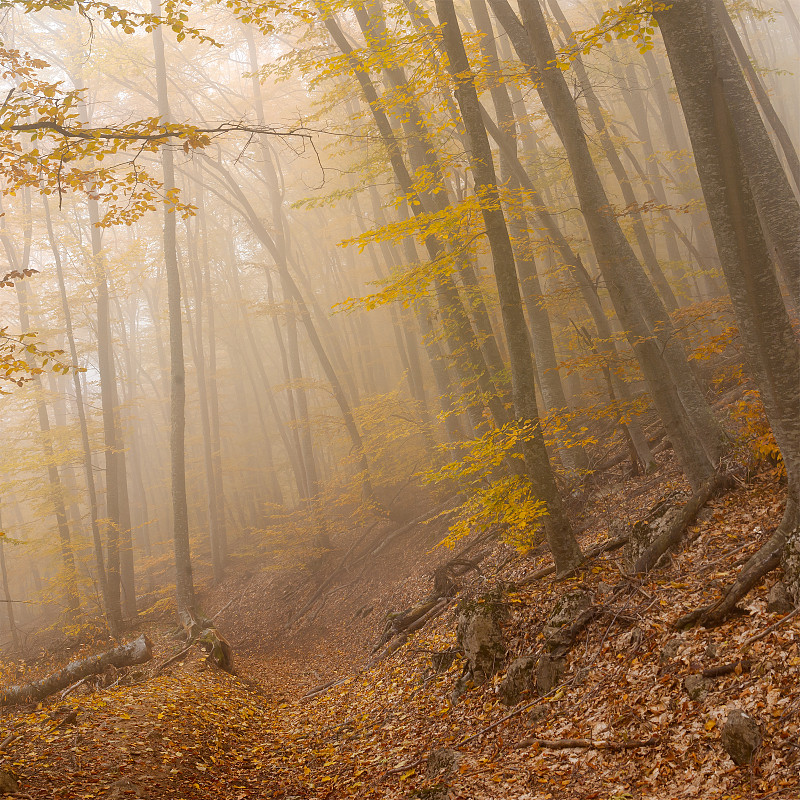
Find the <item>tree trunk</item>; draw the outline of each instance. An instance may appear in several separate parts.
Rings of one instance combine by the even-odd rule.
[[[64,668],[40,680],[29,684],[0,688],[0,706],[41,701],[53,693],[67,688],[74,683],[94,674],[99,674],[109,667],[122,668],[144,663],[152,659],[152,642],[143,635],[132,642],[118,646],[104,653],[71,662]]]
[[[742,67],[745,62],[751,75],[751,84],[759,92],[762,111],[772,110],[773,119],[780,123],[739,40],[724,4],[719,0],[708,7],[709,23],[713,32],[717,66],[749,183],[764,235],[786,282],[795,312],[800,312],[800,205],[773,145],[742,73]],[[788,145],[796,163],[798,157],[789,140]],[[800,164],[789,164],[800,172]],[[738,60],[734,42],[739,45]],[[795,178],[800,186],[800,173]]]
[[[741,571],[744,576],[772,562],[783,541],[790,540],[789,554],[800,553],[800,363],[800,348],[785,306],[759,218],[745,160],[747,149],[736,125],[735,114],[729,103],[728,66],[715,50],[716,21],[710,0],[676,0],[668,9],[655,14],[661,28],[689,132],[700,179],[742,341],[748,367],[758,389],[786,468],[788,483],[787,503],[781,524],[763,552],[759,551]],[[790,581],[800,589],[800,561],[791,562]],[[732,606],[730,593],[723,604],[728,611]],[[741,590],[747,581],[738,581]]]
[[[2,522],[0,518],[0,577],[2,580],[3,592],[6,608],[6,612],[14,653],[18,652],[20,648],[20,642],[14,610],[14,604],[11,596],[7,568],[4,537],[5,533],[2,529]]]
[[[582,558],[580,548],[573,534],[557,489],[545,447],[536,402],[534,372],[512,247],[500,201],[490,145],[483,123],[474,80],[465,50],[452,0],[435,0],[450,70],[456,85],[455,94],[463,119],[470,148],[470,156],[475,186],[488,236],[510,358],[514,406],[516,419],[530,435],[521,441],[527,472],[537,497],[546,502],[548,514],[544,521],[544,528],[559,575],[576,568]]]
[[[508,224],[519,276],[520,289],[527,310],[538,378],[543,401],[547,411],[562,414],[569,410],[557,363],[553,333],[538,275],[523,204],[524,200],[520,195],[521,186],[515,172],[512,154],[516,155],[517,148],[516,121],[510,96],[504,83],[493,79],[491,86],[491,94],[497,118],[499,131],[507,138],[506,147],[500,150],[500,177],[512,198],[507,207]],[[482,33],[481,47],[489,74],[500,72],[500,65],[491,20],[484,0],[469,0],[477,29]],[[562,460],[569,470],[585,470],[588,466],[588,458],[582,446],[574,445],[560,448]]]
[[[186,397],[181,302],[181,285],[177,259],[176,215],[166,202],[163,206],[164,228],[164,254],[167,282],[169,318],[170,372],[170,435],[171,485],[177,605],[178,612],[194,616],[195,598],[192,571],[186,484],[185,453],[185,401]],[[159,117],[165,123],[170,120],[166,63],[162,27],[156,26],[152,33],[155,57]],[[165,191],[174,191],[175,181],[173,153],[168,145],[161,149],[161,157]],[[160,0],[151,0],[151,12],[158,17],[161,13]]]
[[[714,472],[714,464],[722,452],[723,434],[691,371],[669,316],[627,241],[616,218],[608,212],[609,202],[587,144],[575,103],[556,60],[556,55],[538,0],[522,0],[520,6],[525,22],[524,28],[506,0],[489,0],[490,5],[508,33],[521,59],[537,82],[549,114],[567,152],[581,208],[608,291],[650,388],[651,395],[669,432],[670,438],[690,482],[696,488]]]
[[[104,560],[103,546],[99,523],[98,504],[91,447],[80,375],[77,369],[72,369],[72,377],[76,409],[80,427],[84,473],[89,501],[90,522],[98,583],[100,587],[102,600],[110,635],[116,638],[120,633],[120,622],[118,608],[114,609],[110,596]],[[68,300],[61,256],[54,233],[47,194],[42,194],[42,200],[49,243],[53,253],[70,356],[73,367],[77,367],[79,362],[72,321],[72,315]]]

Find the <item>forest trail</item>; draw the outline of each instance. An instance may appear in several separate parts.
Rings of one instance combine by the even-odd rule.
[[[158,673],[159,666],[180,646],[153,630],[155,661],[124,676],[130,684],[49,699],[39,709],[4,711],[3,725],[18,735],[5,752],[20,783],[19,798],[185,798],[451,798],[798,798],[800,622],[796,617],[748,647],[744,642],[782,617],[766,610],[767,587],[761,587],[747,602],[748,619],[737,617],[719,629],[675,633],[670,627],[681,613],[714,596],[743,556],[756,547],[779,513],[773,476],[766,475],[711,502],[690,532],[691,544],[645,580],[623,578],[620,552],[607,553],[576,579],[556,582],[549,577],[514,590],[513,586],[547,561],[545,555],[524,557],[497,543],[479,568],[461,579],[460,596],[477,598],[502,585],[508,610],[503,631],[509,654],[499,672],[483,686],[468,687],[453,706],[451,696],[464,664],[460,656],[434,670],[430,656],[456,645],[456,602],[392,656],[365,670],[388,613],[414,604],[429,592],[433,569],[453,556],[446,548],[431,549],[440,525],[423,526],[377,556],[359,580],[345,578],[310,615],[287,629],[286,619],[313,585],[299,582],[299,573],[273,572],[255,565],[235,573],[203,597],[208,609],[226,607],[216,622],[235,648],[237,677],[207,666],[197,650]],[[592,593],[600,613],[579,637],[558,688],[541,698],[528,689],[515,707],[500,703],[496,691],[513,657],[538,648],[545,620],[558,598],[578,587]],[[631,520],[683,481],[674,472],[597,491],[585,521],[584,545],[606,538],[609,519]],[[730,709],[736,706],[758,718],[764,742],[752,767],[737,768],[720,746],[720,730]],[[696,680],[688,694],[687,677],[743,661],[720,677]],[[309,691],[345,679],[309,699]],[[427,760],[433,751],[441,751],[438,763]],[[564,747],[574,738],[583,746]]]

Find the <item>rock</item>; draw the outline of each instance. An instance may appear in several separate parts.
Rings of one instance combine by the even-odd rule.
[[[794,606],[786,586],[782,581],[777,581],[770,589],[767,600],[767,612],[772,613],[784,614],[793,610]]]
[[[761,742],[761,734],[757,721],[739,709],[733,709],[728,715],[721,734],[721,743],[734,762],[739,766],[746,765],[750,763],[756,750]]]
[[[449,794],[449,788],[445,785],[440,784],[429,787],[418,789],[412,793],[409,797],[418,800],[448,800]]]
[[[592,593],[581,589],[576,589],[565,594],[557,603],[543,630],[546,648],[551,651],[564,650],[571,646],[573,639],[573,635],[570,629],[580,616],[592,607],[594,599]]]
[[[0,769],[0,794],[13,794],[19,790],[18,784],[13,774],[9,771],[5,769]]]
[[[546,695],[560,684],[566,668],[566,659],[549,653],[543,653],[538,659],[536,671],[536,687],[540,695]]]
[[[531,686],[533,671],[536,665],[536,659],[530,656],[524,656],[514,660],[508,669],[505,677],[498,687],[498,696],[503,705],[512,706],[517,704],[522,696]]]
[[[457,640],[467,659],[474,683],[480,685],[493,675],[501,666],[505,658],[506,648],[502,631],[499,622],[505,613],[505,607],[498,601],[486,600],[482,602],[465,604],[459,615],[457,623]]]
[[[702,700],[708,693],[711,682],[699,674],[694,674],[688,676],[684,681],[684,688],[690,698],[694,701]]]
[[[458,752],[450,748],[440,748],[431,752],[428,757],[426,775],[429,780],[446,778],[454,771],[458,763],[460,756]]]
[[[673,638],[663,647],[659,656],[660,665],[665,666],[676,658],[683,642],[683,638],[679,636]]]

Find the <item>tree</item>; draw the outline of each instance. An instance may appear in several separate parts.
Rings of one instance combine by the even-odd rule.
[[[715,30],[721,25],[711,1],[692,2],[677,0],[670,8],[656,13],[673,71],[719,253],[741,335],[749,369],[757,385],[786,468],[788,483],[786,505],[782,520],[773,536],[747,563],[722,603],[705,614],[704,620],[710,624],[722,620],[740,598],[776,563],[787,544],[786,566],[796,596],[800,598],[800,400],[800,346],[785,307],[755,201],[755,192],[745,163],[748,150],[735,122],[739,85],[729,79],[732,66],[715,45]]]
[[[493,268],[498,289],[510,358],[516,422],[526,428],[522,443],[527,475],[533,485],[535,494],[546,503],[547,511],[544,527],[558,573],[565,573],[576,567],[582,559],[580,548],[572,533],[555,481],[546,451],[540,424],[536,399],[534,372],[512,247],[500,201],[492,154],[482,120],[474,80],[463,44],[452,0],[436,0],[436,7],[442,29],[443,39],[455,85],[455,94],[465,125],[475,183],[475,191],[479,199],[492,254]]]

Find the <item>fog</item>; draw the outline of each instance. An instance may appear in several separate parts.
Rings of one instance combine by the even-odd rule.
[[[779,339],[796,319],[800,268],[797,228],[800,27],[796,2],[707,3],[719,60],[733,138],[700,130],[705,92],[667,11],[657,28],[639,5],[615,16],[598,2],[524,2],[515,28],[503,2],[253,3],[236,1],[149,9],[126,4],[127,14],[98,3],[5,3],[0,27],[4,62],[0,130],[2,274],[12,275],[1,289],[0,518],[3,589],[0,642],[5,653],[31,653],[40,639],[106,629],[114,635],[165,615],[201,613],[203,591],[256,562],[314,570],[329,550],[347,551],[341,536],[388,519],[407,521],[425,504],[460,491],[464,505],[453,531],[498,525],[514,541],[549,509],[544,533],[560,570],[581,551],[558,511],[618,451],[634,473],[655,470],[662,429],[692,488],[700,487],[725,456],[716,427],[730,411],[730,390],[761,391],[765,412],[796,494],[800,454],[790,386],[795,379],[797,340]],[[726,164],[742,166],[746,198],[739,234],[754,248],[740,259],[772,275],[784,309],[724,250],[726,214],[709,215],[717,178],[696,169],[709,137]],[[790,351],[775,379],[777,340]],[[559,65],[546,55],[549,32]],[[460,40],[470,69],[458,67]]]

